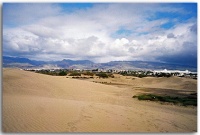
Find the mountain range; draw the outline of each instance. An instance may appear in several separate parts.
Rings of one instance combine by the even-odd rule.
[[[167,63],[158,62],[142,61],[113,61],[105,63],[95,63],[91,61],[87,60],[76,60],[64,59],[60,61],[41,61],[31,60],[27,58],[12,57],[8,56],[3,56],[3,67],[8,67],[27,68],[32,68],[55,69],[63,68],[72,69],[98,69],[96,68],[103,69],[108,69],[127,70],[148,70],[163,69],[184,70],[197,71],[197,66],[185,64],[186,65],[181,64]]]

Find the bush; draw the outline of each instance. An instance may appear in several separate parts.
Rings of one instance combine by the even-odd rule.
[[[148,95],[145,94],[143,95],[138,96],[138,99],[141,100],[150,100],[152,101],[156,98],[154,96],[150,94]]]
[[[139,74],[138,77],[141,78],[146,77],[146,75],[144,74]]]
[[[95,74],[91,72],[86,72],[82,74],[85,74],[83,75],[93,76]]]
[[[64,71],[60,71],[58,75],[61,76],[66,76],[68,74]]]
[[[108,78],[108,75],[106,73],[101,72],[99,73],[98,73],[95,75],[100,77],[98,78]]]
[[[50,71],[48,70],[40,70],[35,72],[45,74],[49,75]]]
[[[168,73],[156,73],[155,76],[158,77],[171,77],[172,75]]]
[[[75,72],[73,72],[68,75],[70,76],[81,76],[81,73]]]
[[[161,96],[150,94],[141,94],[143,95],[135,96],[134,94],[133,98],[138,98],[138,100],[145,100],[156,101],[167,102],[175,104],[179,104],[185,106],[190,105],[197,106],[197,98],[191,97],[177,97],[165,96]]]

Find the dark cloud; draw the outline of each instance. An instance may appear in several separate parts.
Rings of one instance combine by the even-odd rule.
[[[190,31],[196,33],[197,33],[197,24],[196,23],[190,27]]]
[[[167,53],[164,55],[157,58],[159,60],[170,63],[175,63],[184,65],[188,65],[193,67],[197,67],[197,56],[198,58],[197,51],[197,45],[196,47],[195,43],[191,42],[184,42],[182,46],[185,47],[178,53],[174,53],[176,54],[169,55],[169,53]]]
[[[167,36],[167,38],[175,38],[174,34],[173,33],[169,33]]]
[[[167,55],[165,56],[157,58],[161,61],[169,63],[173,63],[177,64],[186,65],[193,67],[195,67],[196,69],[197,65],[197,56],[195,56],[191,54],[181,54],[183,55],[177,54],[178,55],[174,55],[168,56]]]

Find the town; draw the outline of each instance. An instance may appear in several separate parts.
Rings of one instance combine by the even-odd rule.
[[[173,76],[190,78],[195,79],[197,79],[197,72],[192,72],[188,70],[183,71],[179,70],[166,70],[168,69],[160,70],[119,70],[107,69],[109,70],[101,69],[22,69],[28,71],[32,71],[38,73],[46,74],[56,76],[67,76],[65,75],[74,76],[81,76],[81,74],[90,76],[94,76],[95,75],[100,77],[101,78],[115,77],[114,76],[113,74],[119,74],[125,76],[133,76],[141,78],[144,77],[169,77]]]

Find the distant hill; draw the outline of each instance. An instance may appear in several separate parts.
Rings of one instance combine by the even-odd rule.
[[[88,60],[75,60],[77,61],[66,59],[68,60],[64,59],[62,61],[58,61],[54,62],[53,63],[60,67],[65,68],[74,68],[72,67],[80,68],[78,67],[83,68],[85,67],[86,68],[92,66],[94,63]]]
[[[38,61],[32,60],[26,58],[14,57],[3,56],[3,67],[33,67],[43,65],[47,62],[42,61]]]
[[[47,68],[45,67],[52,68],[67,68],[86,69],[94,69],[98,68],[103,69],[108,69],[127,70],[145,70],[164,69],[169,69],[184,70],[197,71],[197,66],[176,64],[170,63],[153,62],[141,61],[113,61],[105,63],[95,63],[91,61],[87,60],[76,60],[64,59],[60,61],[38,61],[32,60],[25,58],[13,57],[3,56],[3,67],[9,67],[28,68]]]
[[[197,69],[197,67],[190,65],[185,65],[169,63],[156,62],[142,61],[113,61],[106,63],[102,63],[100,67],[103,68],[116,69],[116,68],[120,69],[124,69],[126,70],[131,69],[140,70],[143,69],[141,70],[146,70],[163,69],[169,69],[174,70],[172,69],[181,70],[185,70],[187,69],[192,71],[196,71]]]
[[[50,67],[55,68],[53,67],[62,68],[85,68],[92,67],[92,66],[94,63],[88,60],[68,60],[64,59],[61,61],[38,61],[32,60],[25,58],[13,57],[3,56],[3,67],[10,67],[27,68],[40,68],[47,67],[52,68]]]

